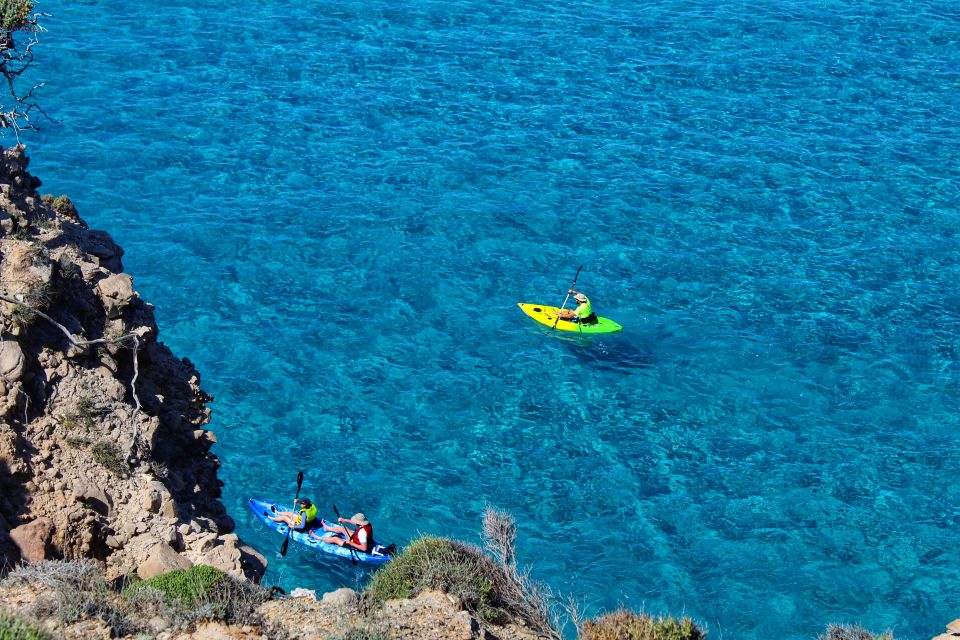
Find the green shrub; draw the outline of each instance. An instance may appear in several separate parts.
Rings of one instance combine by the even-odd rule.
[[[171,571],[134,584],[124,590],[123,595],[129,597],[144,589],[151,588],[161,593],[167,601],[189,607],[206,598],[216,584],[225,578],[226,574],[218,569],[205,565],[195,565],[187,569]]]
[[[0,613],[0,640],[49,640],[49,636],[41,630],[22,621],[16,618]]]
[[[690,618],[685,617],[678,620],[672,616],[656,618],[648,615],[640,615],[624,610],[606,614],[594,620],[585,621],[578,640],[701,640],[706,636],[693,622]]]
[[[69,197],[65,195],[54,197],[51,195],[47,194],[42,197],[42,201],[51,206],[57,214],[68,219],[74,220],[78,219],[78,212],[75,205]]]
[[[875,634],[859,626],[853,625],[837,625],[833,624],[828,626],[827,633],[819,636],[817,640],[894,640],[892,633],[888,630],[882,634]]]
[[[270,591],[246,581],[236,579],[212,567],[201,565],[196,565],[188,569],[172,571],[147,580],[137,582],[125,588],[122,594],[143,617],[159,616],[171,621],[175,627],[186,628],[198,620],[216,620],[234,624],[262,624],[262,618],[257,612],[258,606],[270,598]]]
[[[24,28],[27,20],[33,10],[33,5],[32,0],[0,0],[0,26],[6,30],[18,30]]]
[[[102,440],[93,445],[90,450],[94,460],[116,476],[126,476],[128,467],[124,460],[121,452],[118,446],[110,441]]]
[[[91,441],[87,438],[82,436],[67,436],[65,439],[65,443],[69,446],[73,448],[84,448],[90,445]]]
[[[412,542],[403,552],[374,575],[365,592],[375,603],[381,603],[389,599],[412,598],[427,589],[437,589],[456,597],[466,609],[476,612],[485,621],[495,624],[501,624],[506,616],[498,597],[496,580],[503,574],[501,568],[477,548],[449,539],[426,536]]]

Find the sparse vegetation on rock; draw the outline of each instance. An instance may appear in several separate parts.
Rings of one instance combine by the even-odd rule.
[[[30,625],[15,617],[7,614],[0,613],[0,640],[50,640],[50,636],[45,633],[37,627]]]
[[[579,640],[703,640],[705,635],[690,618],[658,617],[621,610],[585,622],[579,636]]]
[[[876,634],[858,625],[845,625],[830,624],[825,634],[818,636],[818,640],[894,640],[894,637],[890,631],[886,631],[881,634]]]
[[[558,621],[551,613],[551,597],[544,587],[519,570],[514,560],[516,527],[512,517],[508,514],[487,508],[484,521],[484,538],[488,553],[478,547],[451,539],[427,536],[414,541],[396,558],[374,575],[365,593],[375,604],[398,598],[412,598],[427,590],[436,589],[455,597],[462,607],[478,616],[480,621],[492,625],[501,625],[508,622],[521,622],[546,638],[561,638]]]

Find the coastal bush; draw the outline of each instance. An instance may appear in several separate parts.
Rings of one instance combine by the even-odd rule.
[[[187,569],[176,570],[161,574],[150,579],[137,582],[124,589],[123,595],[129,597],[144,589],[152,589],[161,593],[167,601],[189,607],[206,598],[216,584],[227,576],[224,572],[206,565],[194,565]]]
[[[828,626],[827,633],[818,636],[818,640],[895,640],[892,634],[889,630],[881,634],[875,634],[859,626],[853,625],[835,625],[833,624]]]
[[[24,27],[33,9],[33,4],[31,0],[0,0],[0,26],[7,31],[15,31]]]
[[[499,572],[497,565],[478,548],[454,540],[429,536],[425,536],[412,542],[402,553],[374,575],[364,593],[376,603],[381,603],[389,599],[412,598],[427,589],[437,589],[456,597],[464,608],[475,613],[488,623],[499,624],[504,621],[506,612],[500,609],[494,582]]]
[[[246,581],[236,579],[212,567],[204,565],[195,565],[185,570],[176,570],[130,585],[123,590],[123,595],[138,611],[168,619],[177,627],[186,627],[199,620],[214,620],[238,624],[260,624],[262,620],[255,610],[271,597],[269,591]]]
[[[122,453],[117,445],[109,441],[101,440],[94,444],[90,449],[93,459],[113,474],[119,476],[126,476],[128,468],[123,459]]]
[[[38,628],[28,624],[14,617],[0,613],[0,640],[49,640],[49,636]]]
[[[42,584],[50,590],[24,612],[28,617],[40,620],[54,618],[68,624],[86,618],[100,618],[119,636],[135,633],[141,628],[117,605],[115,595],[103,577],[100,566],[93,560],[78,560],[74,561],[45,561],[21,565],[9,573],[3,584]]]
[[[629,611],[622,610],[601,616],[597,619],[585,621],[580,632],[579,640],[703,640],[705,634],[687,617],[677,619],[671,616],[665,617],[654,617],[647,615],[639,615]]]
[[[0,127],[17,131],[21,129],[39,129],[35,122],[31,117],[32,112],[39,111],[41,116],[49,118],[34,100],[34,91],[43,85],[42,83],[25,92],[16,87],[16,80],[22,77],[34,60],[31,48],[39,42],[35,34],[43,29],[38,21],[47,13],[33,12],[33,0],[0,0],[0,39],[4,44],[3,54],[0,58],[0,73],[6,81],[6,98],[13,103],[8,106],[0,107]],[[14,38],[13,34],[18,31],[32,33],[30,38]]]
[[[65,195],[54,197],[50,195],[46,195],[41,199],[46,202],[60,215],[68,219],[75,220],[79,217],[77,209],[71,199]]]

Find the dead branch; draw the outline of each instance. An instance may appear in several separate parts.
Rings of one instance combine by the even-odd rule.
[[[138,363],[138,352],[140,344],[140,336],[133,332],[124,334],[115,338],[102,338],[91,340],[82,339],[74,335],[64,326],[45,313],[35,308],[23,301],[0,290],[0,300],[20,306],[41,317],[59,329],[73,346],[82,349],[94,345],[122,344],[128,341],[133,343],[132,353],[133,375],[130,383],[131,393],[135,404],[135,408],[132,418],[132,439],[128,454],[129,459],[133,457],[138,438],[138,428],[137,417],[141,409],[141,403],[137,394],[135,385],[139,374]]]

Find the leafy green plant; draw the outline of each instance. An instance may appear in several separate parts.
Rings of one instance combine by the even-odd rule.
[[[124,460],[121,452],[117,445],[107,440],[101,440],[94,444],[90,449],[93,459],[99,464],[115,475],[120,476],[125,476],[128,471],[128,467]]]
[[[131,597],[139,591],[148,588],[154,589],[162,594],[167,601],[189,607],[208,596],[214,586],[226,577],[226,573],[206,565],[194,565],[188,569],[171,571],[131,585],[122,593],[126,597]]]
[[[37,627],[28,624],[14,617],[0,613],[0,640],[50,640],[49,636]]]
[[[647,615],[640,615],[622,609],[585,622],[579,636],[579,640],[703,640],[705,634],[687,617],[677,619],[671,616],[663,617],[655,617]]]

